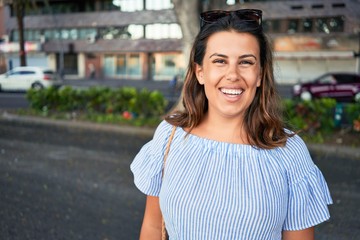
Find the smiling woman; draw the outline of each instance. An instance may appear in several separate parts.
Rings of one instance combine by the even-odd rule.
[[[261,69],[259,60],[260,56],[259,47],[255,37],[247,33],[229,32],[225,31],[216,33],[209,37],[207,47],[202,66],[196,64],[196,75],[200,84],[204,86],[205,94],[209,102],[208,106],[209,108],[206,120],[218,119],[219,123],[220,121],[233,122],[240,127],[244,126],[242,122],[246,111],[253,100],[257,89],[261,83]],[[239,143],[248,143],[245,135],[235,141]],[[225,141],[228,136],[226,133],[217,136],[223,136]],[[206,121],[203,121],[201,125],[207,125]],[[195,132],[201,128],[195,128]],[[214,137],[207,136],[209,139]]]
[[[261,25],[261,10],[242,9],[233,12],[223,11],[213,11],[201,14],[201,29],[194,41],[183,89],[183,109],[170,114],[165,119],[158,127],[152,140],[141,149],[131,165],[136,185],[147,196],[146,207],[140,239],[161,239],[161,220],[164,220],[170,239],[204,239],[291,240],[296,239],[309,240],[314,239],[314,226],[328,219],[329,213],[327,205],[333,203],[323,175],[313,162],[305,144],[299,136],[284,127],[279,100],[274,81],[271,49]],[[170,149],[167,155],[166,166],[164,157],[166,149]]]

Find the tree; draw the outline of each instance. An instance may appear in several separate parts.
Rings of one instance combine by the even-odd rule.
[[[172,0],[174,7],[175,13],[177,17],[178,22],[180,25],[183,35],[182,44],[183,42],[183,53],[185,60],[189,59],[191,48],[193,41],[199,30],[200,20],[199,15],[202,11],[206,10],[217,9],[223,9],[226,5],[226,0],[210,0],[206,1],[202,0]],[[179,109],[182,105],[179,100],[174,109]],[[182,99],[182,96],[179,97]]]
[[[189,57],[192,43],[195,37],[199,30],[199,26],[200,22],[199,19],[199,15],[203,10],[220,9],[224,8],[226,5],[226,0],[210,0],[206,1],[202,0],[173,0],[174,8],[175,12],[183,34],[183,53],[186,60]]]
[[[173,0],[174,7],[175,13],[177,17],[178,23],[180,24],[183,36],[182,42],[183,44],[183,52],[185,59],[189,59],[191,45],[199,29],[199,14],[202,8],[202,1],[200,0],[193,1]]]
[[[27,65],[26,60],[25,41],[24,36],[24,23],[25,9],[28,2],[28,0],[14,0],[12,1],[13,7],[13,9],[16,16],[18,28],[19,40],[19,50],[20,66],[25,66]]]

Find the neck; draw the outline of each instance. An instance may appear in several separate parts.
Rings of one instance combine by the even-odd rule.
[[[236,143],[247,144],[247,138],[245,129],[243,123],[243,119],[239,118],[235,118],[211,117],[207,114],[199,126],[195,129],[194,133],[201,136],[215,140],[220,141],[232,143]]]

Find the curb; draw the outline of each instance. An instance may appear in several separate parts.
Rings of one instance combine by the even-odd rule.
[[[309,151],[323,153],[321,154],[328,155],[332,155],[339,156],[343,158],[349,158],[353,159],[360,160],[360,148],[352,147],[348,146],[334,145],[314,144],[306,144],[309,150]]]
[[[156,128],[144,127],[123,126],[107,124],[104,124],[70,120],[65,120],[49,119],[40,117],[26,116],[21,116],[3,111],[0,117],[2,119],[11,122],[11,121],[27,123],[34,124],[39,124],[64,127],[71,127],[81,129],[96,131],[101,131],[114,132],[126,134],[138,135],[146,137],[152,137],[154,133]],[[336,155],[349,158],[356,159],[360,160],[360,148],[353,147],[347,146],[335,145],[313,144],[306,144],[310,152],[315,152],[320,153],[324,155]]]
[[[139,135],[147,137],[151,137],[155,132],[155,128],[145,127],[122,126],[109,124],[103,124],[81,121],[71,120],[67,120],[49,119],[40,117],[28,116],[21,116],[3,111],[0,116],[1,119],[11,122],[19,122],[33,124],[39,124],[51,126],[55,126],[73,128],[88,130],[97,131],[113,132],[127,134],[135,135]]]

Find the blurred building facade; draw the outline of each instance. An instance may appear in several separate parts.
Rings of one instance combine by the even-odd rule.
[[[82,1],[56,0],[39,0],[27,11],[24,20],[27,57],[27,64],[48,66],[63,72],[66,78],[82,78],[86,77],[144,80],[171,80],[173,76],[184,72],[187,62],[182,53],[182,33],[177,21],[171,0],[86,0]],[[359,58],[354,57],[354,52],[359,52],[360,12],[360,0],[313,0],[263,1],[229,0],[224,2],[224,9],[258,8],[264,11],[264,28],[271,38],[275,52],[275,75],[279,83],[294,83],[308,80],[327,71],[358,71]],[[19,35],[14,10],[8,5],[0,4],[0,22],[4,23],[0,28],[0,36],[3,40],[0,44],[0,58],[7,68],[19,65],[18,48]]]
[[[40,0],[26,13],[24,18],[27,59],[27,65],[45,65],[63,72],[66,78],[76,78],[93,77],[101,79],[105,78],[170,80],[180,71],[184,69],[183,62],[181,40],[182,36],[180,27],[177,23],[171,0],[136,0],[132,1],[126,0],[115,1],[111,0],[87,0],[83,1],[63,0]],[[0,48],[5,54],[8,62],[15,66],[19,65],[18,49],[19,33],[17,27],[17,22],[14,11],[9,5],[4,5],[0,16],[4,19],[5,27],[4,40]]]
[[[354,57],[360,50],[360,0],[304,0],[300,1],[296,0],[280,1],[248,1],[244,0],[239,3],[231,6],[231,10],[239,7],[246,8],[257,8],[263,10],[264,18],[264,26],[266,31],[272,40],[275,53],[275,76],[279,83],[288,83],[305,82],[318,76],[326,72],[333,71],[360,72],[359,57]]]

